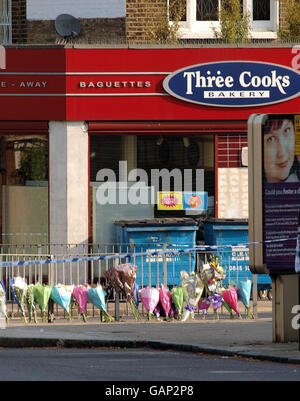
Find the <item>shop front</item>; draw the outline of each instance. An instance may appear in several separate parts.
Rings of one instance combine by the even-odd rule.
[[[116,239],[114,220],[177,217],[214,217],[240,219],[248,219],[247,122],[250,115],[256,113],[299,113],[299,73],[294,67],[295,52],[288,47],[252,48],[185,48],[135,49],[51,48],[10,48],[6,50],[6,68],[0,71],[1,135],[1,224],[2,241],[7,240],[10,234],[30,235],[39,234],[51,244],[115,243]],[[183,198],[187,193],[190,197],[188,201]]]

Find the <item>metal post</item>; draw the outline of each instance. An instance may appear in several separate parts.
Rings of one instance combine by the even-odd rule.
[[[162,256],[163,260],[163,284],[166,288],[167,286],[167,264],[166,255],[164,252]],[[165,251],[166,251],[167,246],[166,244],[162,244],[162,250]]]
[[[148,255],[148,264],[149,284],[148,284],[150,288],[152,286],[151,279],[151,257],[152,256]]]
[[[119,321],[120,319],[119,306],[119,302],[120,294],[117,290],[115,293],[115,321]]]
[[[252,284],[253,282],[252,289],[252,299],[253,311],[253,315],[255,319],[258,318],[257,303],[257,274],[252,274]]]
[[[119,305],[120,295],[119,291],[116,290],[115,293],[115,321],[119,321],[120,319],[120,312]],[[117,258],[114,261],[114,266],[118,266],[119,263],[121,263],[121,260]]]

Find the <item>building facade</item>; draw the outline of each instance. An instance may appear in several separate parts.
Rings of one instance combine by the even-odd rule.
[[[215,40],[214,32],[220,30],[220,19],[217,8],[221,6],[221,0],[111,0],[108,7],[107,2],[103,0],[73,1],[67,0],[63,2],[55,1],[46,1],[42,3],[38,0],[1,0],[0,5],[1,18],[0,23],[1,43],[56,44],[61,38],[57,35],[54,25],[55,19],[61,14],[70,14],[79,19],[81,24],[81,34],[75,41],[82,44],[117,43],[147,43],[155,41],[155,33],[162,24],[168,19],[172,26],[172,5],[180,4],[184,6],[184,12],[180,19],[179,24],[178,36],[184,43],[196,40]],[[297,3],[297,0],[240,0],[243,15],[249,15],[250,29],[250,36],[252,40],[262,40],[275,41],[279,39],[278,30],[287,31],[289,23],[289,8],[291,3]]]
[[[280,80],[275,68],[280,67],[295,71],[299,70],[297,46],[279,44],[277,33],[279,27],[285,25],[281,9],[283,2],[272,1],[255,2],[243,1],[243,9],[251,14],[253,40],[261,39],[272,41],[261,47],[254,43],[236,47],[231,45],[205,46],[201,42],[172,46],[161,45],[155,48],[149,46],[149,29],[152,33],[161,15],[168,16],[168,2],[164,0],[113,0],[108,10],[104,1],[74,2],[51,2],[51,6],[42,8],[37,0],[12,0],[6,4],[11,17],[11,42],[5,48],[5,68],[0,69],[1,111],[1,230],[3,243],[11,239],[10,234],[30,234],[41,235],[43,240],[54,244],[109,243],[116,241],[113,221],[126,218],[190,216],[193,211],[182,209],[167,210],[158,206],[156,193],[165,190],[162,180],[154,183],[154,174],[165,169],[169,175],[175,171],[189,192],[206,192],[208,205],[206,210],[193,214],[199,217],[211,216],[223,218],[246,219],[248,215],[247,168],[247,120],[252,113],[297,113],[299,109],[299,98],[297,94],[273,100],[269,86],[280,92]],[[179,22],[179,35],[182,40],[212,40],[212,23],[217,27],[215,12],[219,3],[188,0],[185,17]],[[190,92],[194,76],[196,87],[207,86],[209,96],[227,97],[235,91],[239,97],[235,103],[199,101],[182,95],[168,84],[177,70],[185,74],[185,92]],[[81,32],[72,44],[67,44],[57,35],[54,25],[55,17],[63,13],[72,14],[81,21]],[[127,201],[104,198],[108,194],[98,192],[99,185],[107,181],[126,184]],[[143,182],[142,189],[150,201],[136,203],[128,198],[130,189],[139,181]],[[244,73],[243,88],[235,88],[230,84],[231,71],[225,72],[229,62],[233,63],[237,77]],[[171,176],[169,192],[178,190]],[[243,102],[243,96],[255,98],[251,103]],[[108,38],[113,45],[104,46],[100,43]],[[206,80],[212,72],[209,66],[214,68],[214,80]],[[264,88],[256,83],[266,76]],[[211,89],[217,81],[219,90]]]

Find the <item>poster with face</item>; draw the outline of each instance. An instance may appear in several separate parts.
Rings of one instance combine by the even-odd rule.
[[[269,115],[262,127],[263,174],[262,180],[263,186],[263,206],[264,262],[270,271],[274,273],[293,272],[295,266],[296,246],[296,242],[298,227],[298,214],[300,207],[300,153],[298,153],[298,137],[300,133],[300,126],[298,122],[300,116],[291,114],[287,115]]]

